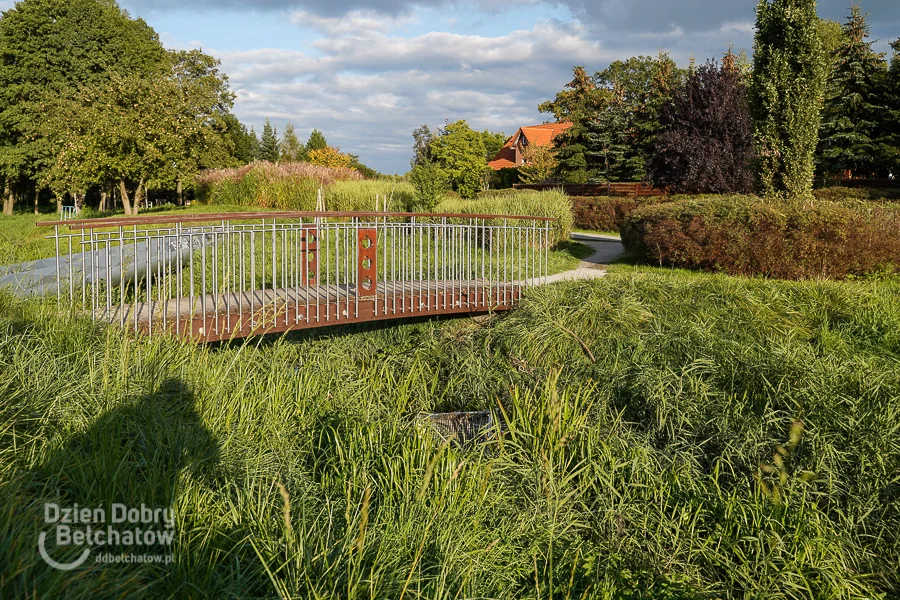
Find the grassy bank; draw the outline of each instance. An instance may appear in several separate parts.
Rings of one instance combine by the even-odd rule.
[[[83,323],[54,318],[48,306],[0,298],[0,558],[0,597],[135,597],[456,598],[760,597],[775,598],[856,598],[898,594],[900,435],[900,283],[895,279],[869,283],[781,282],[619,268],[608,280],[555,286],[534,293],[517,312],[482,323],[464,320],[331,330],[229,346],[191,347],[172,340],[133,339]],[[173,565],[86,565],[73,575],[48,568],[35,552],[43,501],[91,506],[116,502],[175,507],[176,533]],[[418,412],[502,408],[510,428],[503,440],[468,450],[441,446],[414,424]],[[72,559],[73,552],[52,547],[56,560]]]

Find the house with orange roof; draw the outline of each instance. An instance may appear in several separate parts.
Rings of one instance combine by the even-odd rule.
[[[528,146],[546,146],[551,145],[554,139],[573,125],[568,122],[520,127],[515,134],[509,138],[503,147],[488,164],[490,168],[497,171],[509,168],[517,168],[525,164],[524,151]]]

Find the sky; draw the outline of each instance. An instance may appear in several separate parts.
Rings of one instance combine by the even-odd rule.
[[[754,0],[256,0],[119,0],[132,16],[146,19],[168,48],[198,48],[220,59],[236,96],[234,112],[243,122],[260,132],[267,117],[280,133],[290,121],[303,141],[314,127],[324,132],[330,144],[359,156],[362,162],[384,173],[404,173],[409,169],[413,129],[423,124],[435,127],[463,118],[473,127],[512,134],[519,126],[542,123],[550,117],[537,112],[538,103],[551,98],[570,80],[573,65],[583,65],[591,72],[604,69],[611,61],[641,54],[654,56],[663,48],[682,67],[694,56],[698,62],[720,56],[730,47],[752,49]],[[900,0],[862,0],[879,51],[888,51],[888,42],[900,36]],[[843,22],[851,0],[820,0],[819,15]]]

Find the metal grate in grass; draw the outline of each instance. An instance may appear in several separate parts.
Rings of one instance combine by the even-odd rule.
[[[463,446],[478,442],[484,442],[493,438],[497,433],[505,430],[505,425],[501,419],[495,419],[491,412],[485,411],[468,412],[428,413],[419,415],[418,420],[420,425],[430,430],[441,443],[448,441]]]

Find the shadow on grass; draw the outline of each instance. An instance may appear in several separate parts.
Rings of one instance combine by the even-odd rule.
[[[9,503],[0,518],[0,558],[7,569],[0,581],[0,597],[65,597],[72,598],[180,596],[202,585],[206,593],[235,578],[221,571],[217,558],[231,550],[239,536],[233,530],[204,531],[200,540],[191,514],[179,514],[179,498],[188,486],[193,489],[192,507],[199,489],[214,493],[214,470],[219,459],[219,444],[196,412],[194,394],[179,379],[166,379],[150,394],[116,403],[116,407],[100,415],[86,430],[76,433],[46,456],[33,470],[8,479],[1,490]],[[93,535],[80,543],[75,535],[86,535],[89,530]]]

